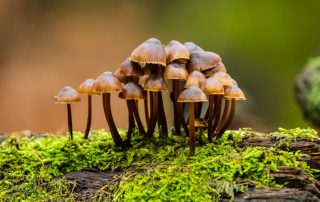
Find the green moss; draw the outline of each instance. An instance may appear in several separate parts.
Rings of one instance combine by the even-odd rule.
[[[214,143],[196,147],[196,156],[189,158],[188,153],[188,138],[181,136],[172,136],[164,140],[157,137],[150,140],[143,140],[136,130],[133,139],[133,147],[125,151],[115,147],[109,134],[101,130],[92,132],[89,140],[82,140],[82,133],[75,133],[75,138],[72,142],[65,137],[46,135],[39,137],[32,137],[10,138],[1,144],[0,149],[0,201],[6,201],[14,198],[29,201],[51,199],[73,201],[75,196],[72,190],[75,184],[66,181],[61,175],[65,172],[96,168],[100,170],[119,169],[124,171],[111,182],[101,189],[93,199],[97,201],[152,201],[167,200],[206,201],[217,200],[222,197],[233,198],[235,193],[245,191],[249,183],[264,187],[271,187],[280,186],[275,183],[270,175],[270,171],[277,171],[277,166],[281,165],[298,167],[304,171],[310,176],[318,175],[319,171],[308,167],[302,159],[306,156],[298,152],[289,152],[274,148],[269,149],[258,147],[244,148],[242,139],[248,136],[253,137],[264,136],[248,130],[228,131]],[[277,132],[264,135],[269,137],[282,138],[307,138],[313,140],[317,140],[315,131],[310,129],[297,129],[290,130],[281,129]],[[122,130],[121,135],[126,136]]]

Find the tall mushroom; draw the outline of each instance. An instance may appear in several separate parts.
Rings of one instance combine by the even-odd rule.
[[[96,92],[102,94],[102,99],[105,116],[113,139],[116,146],[120,146],[123,147],[123,143],[113,119],[111,108],[110,97],[110,93],[122,91],[122,83],[114,76],[112,72],[105,72],[102,74],[95,80],[93,88],[94,92]]]
[[[80,102],[80,97],[79,93],[69,86],[65,86],[54,98],[54,102],[57,104],[67,104],[67,111],[68,123],[68,127],[71,141],[72,139],[73,141],[73,134],[72,121],[72,117],[71,104],[76,102]]]
[[[196,86],[191,86],[186,89],[180,94],[178,98],[178,102],[186,102],[190,103],[189,116],[189,132],[190,152],[190,156],[193,156],[195,153],[195,121],[194,104],[200,102],[206,102],[208,101],[206,96],[200,88]]]
[[[88,97],[88,108],[87,121],[86,128],[84,134],[84,139],[88,139],[89,134],[91,126],[92,116],[92,95],[97,94],[99,93],[94,92],[93,89],[94,79],[87,79],[83,83],[82,82],[78,88],[78,92],[81,94],[87,95]]]
[[[238,100],[246,100],[245,96],[241,89],[236,85],[228,85],[230,86],[225,86],[225,94],[224,98],[227,100],[231,100],[231,108],[227,118],[221,125],[218,130],[217,138],[221,137],[230,124],[233,118],[235,111],[235,101]]]
[[[215,96],[224,95],[224,88],[222,84],[219,81],[212,77],[208,78],[201,84],[201,89],[205,94],[209,96],[208,114],[208,138],[209,142],[212,142],[213,138],[213,136],[212,132],[214,132],[213,129],[214,112],[217,111],[217,103],[214,103],[214,100]]]

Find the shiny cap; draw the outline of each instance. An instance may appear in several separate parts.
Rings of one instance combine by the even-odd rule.
[[[184,45],[179,42],[175,40],[171,40],[165,48],[166,57],[167,59],[167,63],[169,63],[175,60],[184,61],[185,63],[189,60],[190,56],[190,54],[188,50]]]
[[[105,72],[99,76],[95,81],[93,87],[93,91],[99,93],[110,93],[115,92],[122,91],[122,83],[114,76],[112,72]]]
[[[219,81],[223,86],[232,85],[233,83],[233,81],[229,74],[228,74],[224,72],[216,72],[212,77]]]
[[[123,88],[123,92],[121,92],[122,99],[123,98],[127,100],[131,100],[144,99],[146,93],[141,86],[133,82],[128,82]]]
[[[189,74],[186,68],[186,64],[180,63],[171,63],[169,64],[168,64],[164,71],[163,75],[165,79],[170,79],[175,80],[173,79],[180,80],[186,80],[188,78]]]
[[[227,99],[244,100],[246,100],[245,96],[243,92],[238,86],[234,85],[231,85],[223,87],[225,88],[225,94],[224,98]]]
[[[201,89],[205,94],[210,95],[224,95],[224,88],[222,84],[219,81],[212,77],[208,78],[201,84]]]
[[[70,104],[76,102],[80,102],[80,96],[78,92],[71,87],[69,86],[65,86],[54,98],[54,103],[59,104]]]
[[[153,91],[157,92],[159,91],[163,91],[167,90],[167,85],[165,81],[162,77],[162,76],[158,74],[154,74],[150,76],[149,76],[144,85],[144,90],[149,91]]]
[[[200,71],[192,71],[194,72],[190,73],[188,77],[184,87],[187,88],[192,86],[196,86],[200,87],[201,83],[205,81],[206,78],[205,77]]]
[[[88,79],[86,80],[80,84],[79,88],[78,86],[78,91],[80,94],[84,94],[88,95],[99,94],[93,91],[93,87],[95,80],[93,79]]]
[[[190,60],[188,64],[188,68],[190,72],[191,72],[195,70],[201,71],[209,69],[215,66],[220,62],[221,62],[221,58],[218,54],[206,51],[193,51],[190,56]]]
[[[180,94],[177,101],[180,102],[206,102],[208,101],[206,96],[202,90],[198,87],[196,86],[193,86],[189,87],[180,93]]]

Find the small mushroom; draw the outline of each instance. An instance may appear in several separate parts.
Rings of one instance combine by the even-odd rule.
[[[183,80],[182,81],[187,79],[189,74],[186,68],[186,64],[174,62],[167,65],[167,67],[165,68],[163,76],[166,79],[172,80],[172,96],[171,96],[173,104],[174,112],[174,125],[176,134],[180,134],[181,133],[180,129],[181,123],[184,128],[185,131],[188,135],[188,128],[182,112],[181,104],[177,102],[178,97],[180,93],[179,86],[179,81]]]
[[[97,94],[97,93],[93,91],[93,85],[95,81],[93,80],[95,79],[88,79],[81,83],[78,89],[78,91],[80,94],[84,94],[88,96],[88,110],[87,121],[86,128],[84,134],[84,139],[88,139],[89,134],[91,126],[92,116],[92,95]]]
[[[184,45],[188,50],[190,54],[195,51],[203,51],[203,49],[194,43],[192,42],[185,42]]]
[[[235,111],[235,101],[238,100],[246,100],[245,96],[241,89],[236,85],[234,85],[224,86],[225,90],[225,100],[231,101],[231,108],[227,119],[225,119],[221,125],[218,130],[217,138],[221,137],[230,124],[233,118]]]
[[[93,91],[102,94],[102,99],[104,111],[107,122],[108,123],[111,134],[116,146],[120,146],[123,147],[123,143],[113,119],[111,108],[110,97],[110,93],[122,91],[122,83],[114,76],[112,72],[105,72],[99,76],[95,81],[93,87]]]
[[[167,61],[168,64],[174,61],[178,61],[182,63],[186,63],[189,61],[190,55],[189,51],[184,45],[179,42],[175,40],[171,40],[165,48],[164,48],[165,50]]]
[[[222,84],[219,81],[212,77],[211,77],[209,78],[208,78],[203,82],[201,86],[201,90],[207,95],[209,95],[209,104],[207,112],[208,114],[208,138],[209,142],[212,142],[212,136],[215,129],[213,126],[214,114],[215,116],[216,111],[221,110],[217,108],[221,108],[219,101],[218,103],[214,102],[214,101],[219,99],[217,98],[224,95],[224,88]]]
[[[221,63],[221,58],[218,54],[207,51],[195,51],[191,53],[190,58],[188,65],[189,72],[192,72],[196,70],[199,71],[203,71],[212,68],[218,64],[220,61]]]
[[[68,127],[70,135],[70,139],[73,140],[73,136],[72,121],[72,117],[71,104],[76,102],[80,102],[80,97],[79,93],[72,88],[73,87],[65,86],[54,98],[54,102],[57,104],[67,104],[67,111],[68,123]]]
[[[195,103],[202,102],[206,102],[208,101],[206,96],[202,90],[199,87],[195,86],[191,86],[186,89],[180,94],[178,98],[178,102],[186,102],[190,103],[189,116],[189,131],[190,151],[190,156],[193,156],[195,153],[195,116],[194,107]]]
[[[140,64],[158,64],[164,66],[166,66],[166,56],[165,51],[163,46],[159,40],[154,38],[150,38],[141,44],[135,49],[131,52],[130,60],[136,62]]]

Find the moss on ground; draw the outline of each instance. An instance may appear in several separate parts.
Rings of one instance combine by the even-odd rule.
[[[245,192],[250,183],[260,187],[280,187],[281,185],[275,183],[269,172],[277,170],[277,166],[296,166],[312,177],[319,176],[320,170],[311,169],[303,159],[306,155],[299,152],[292,152],[281,150],[277,148],[248,147],[242,147],[244,137],[268,137],[286,140],[286,139],[307,138],[313,140],[318,140],[315,130],[298,128],[290,130],[280,129],[276,132],[268,134],[260,134],[248,130],[228,131],[213,144],[208,144],[196,147],[196,153],[195,157],[189,157],[188,139],[184,136],[171,136],[167,139],[161,139],[156,135],[155,139],[145,140],[135,131],[133,139],[133,147],[125,151],[115,147],[109,134],[103,130],[91,132],[89,140],[82,140],[83,133],[75,133],[75,139],[71,141],[65,137],[51,135],[47,134],[40,137],[11,137],[1,144],[0,149],[0,201],[9,201],[13,199],[20,201],[39,201],[48,199],[56,201],[74,201],[76,196],[73,189],[77,184],[69,182],[63,177],[63,173],[71,171],[77,171],[94,168],[101,170],[123,170],[123,172],[110,183],[101,188],[92,200],[96,201],[161,201],[165,200],[188,201],[208,201],[217,200],[222,197],[232,200],[236,192]],[[121,131],[121,135],[125,138],[125,132]]]

